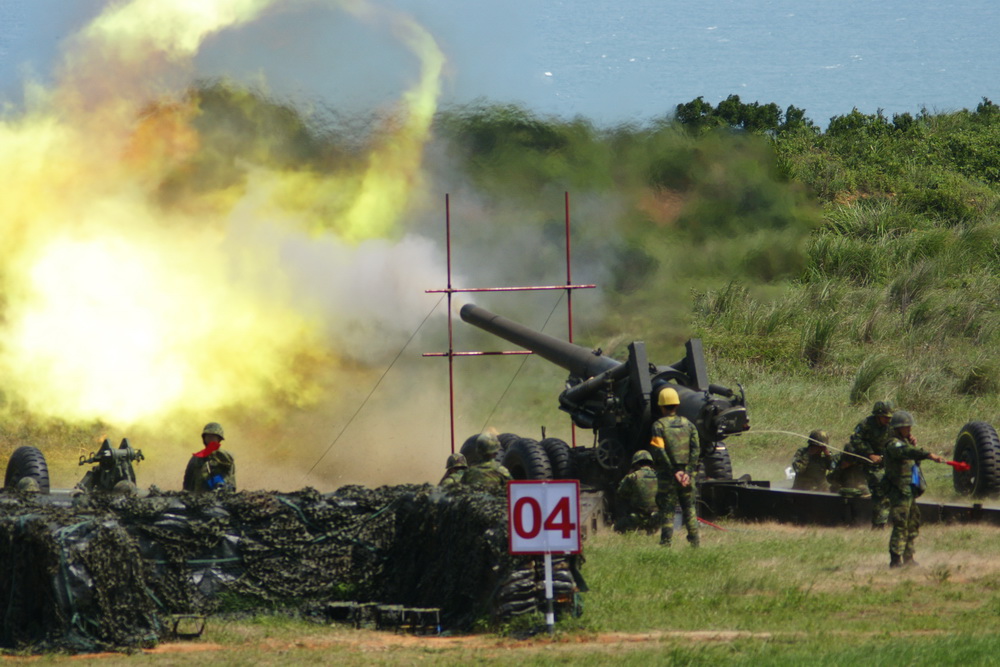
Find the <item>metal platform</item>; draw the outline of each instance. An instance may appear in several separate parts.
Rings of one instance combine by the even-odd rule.
[[[771,488],[768,481],[713,481],[701,485],[699,515],[708,518],[729,517],[744,520],[769,520],[796,524],[833,526],[852,525],[867,525],[871,523],[872,505],[870,497],[848,497],[830,493]],[[918,501],[922,523],[985,523],[1000,525],[1000,508],[988,508],[979,503],[965,505]]]

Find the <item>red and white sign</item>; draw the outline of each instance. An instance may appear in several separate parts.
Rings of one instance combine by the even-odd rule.
[[[575,554],[580,552],[580,535],[579,482],[575,480],[556,481],[540,480],[508,482],[508,519],[510,554],[544,554],[548,553]]]

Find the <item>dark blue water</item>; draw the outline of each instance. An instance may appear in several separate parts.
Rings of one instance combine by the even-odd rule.
[[[734,93],[746,101],[773,102],[805,108],[809,117],[820,124],[855,107],[868,114],[882,108],[887,113],[942,111],[974,107],[984,95],[1000,103],[1000,1],[968,0],[962,2],[831,0],[707,0],[695,3],[670,0],[553,0],[541,3],[533,29],[540,33],[534,64],[548,81],[544,91],[527,100],[540,110],[563,115],[579,112],[604,122],[615,122],[671,110],[677,104],[702,96],[713,104]]]
[[[565,117],[583,115],[602,125],[658,117],[699,96],[715,104],[734,93],[745,100],[798,106],[819,125],[856,107],[865,113],[940,112],[973,107],[985,96],[1000,101],[1000,0],[965,0],[953,3],[924,0],[700,0],[504,0],[372,0],[372,4],[411,13],[435,38],[449,60],[440,101],[449,106],[479,99],[520,103],[537,112]],[[365,111],[392,103],[417,75],[417,58],[396,40],[384,21],[364,26],[329,2],[278,3],[257,23],[209,37],[197,61],[197,72],[262,82],[272,91],[301,96],[348,111]],[[0,101],[17,100],[24,68],[45,80],[56,58],[61,40],[108,4],[97,0],[0,0]]]

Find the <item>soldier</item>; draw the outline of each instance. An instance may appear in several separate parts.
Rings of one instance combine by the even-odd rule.
[[[911,414],[905,411],[898,411],[893,414],[889,425],[891,436],[885,451],[885,485],[890,507],[890,514],[893,526],[889,544],[890,568],[916,564],[913,558],[915,540],[919,532],[920,522],[920,511],[915,501],[924,491],[926,487],[918,462],[927,459],[944,464],[945,458],[916,447],[911,432],[915,422]]]
[[[860,468],[864,475],[867,487],[872,497],[872,528],[883,529],[888,521],[889,503],[881,483],[881,479],[884,468],[883,458],[886,446],[891,439],[889,423],[895,409],[891,401],[877,401],[873,406],[872,413],[857,425],[845,450],[867,458],[872,462],[868,463],[855,457],[851,457]],[[911,444],[916,444],[915,439]]]
[[[669,547],[672,541],[675,508],[679,502],[682,509],[688,542],[695,548],[700,544],[695,502],[696,494],[695,473],[699,458],[699,447],[697,429],[688,419],[676,414],[680,402],[678,392],[669,386],[660,391],[657,401],[661,417],[653,424],[651,444],[658,480],[657,504],[661,514],[661,545]]]
[[[496,436],[490,433],[481,433],[476,440],[474,464],[469,467],[462,477],[462,484],[497,494],[506,494],[506,483],[513,478],[508,469],[496,461],[496,455],[500,449],[500,443]]]
[[[465,456],[460,453],[453,453],[448,458],[446,464],[446,473],[438,484],[445,487],[461,483],[463,477],[468,468],[468,464]]]
[[[32,494],[37,494],[41,493],[41,488],[36,479],[32,477],[21,477],[15,486],[16,490],[21,493]]]
[[[201,451],[194,453],[188,463],[184,474],[183,489],[193,493],[201,493],[209,491],[224,489],[232,491],[236,490],[234,458],[230,453],[221,449],[221,442],[225,439],[223,427],[218,422],[212,422],[205,425],[201,436],[204,447]]]
[[[792,466],[795,476],[792,488],[797,490],[828,491],[829,487],[826,476],[832,469],[832,457],[828,449],[829,437],[825,430],[814,430],[809,436],[808,444],[797,451],[792,462]]]
[[[614,531],[623,532],[642,529],[648,534],[653,534],[662,523],[657,504],[658,480],[656,472],[653,468],[653,459],[649,451],[639,450],[633,456],[630,471],[621,481],[617,490],[617,500],[619,504],[619,517],[614,526]]]

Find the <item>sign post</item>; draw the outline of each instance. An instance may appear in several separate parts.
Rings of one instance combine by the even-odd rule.
[[[554,632],[554,618],[552,572],[552,554],[580,554],[579,483],[576,479],[555,481],[541,480],[521,481],[508,481],[508,518],[509,550],[511,554],[544,555],[545,589],[547,605],[546,622],[550,635]]]

